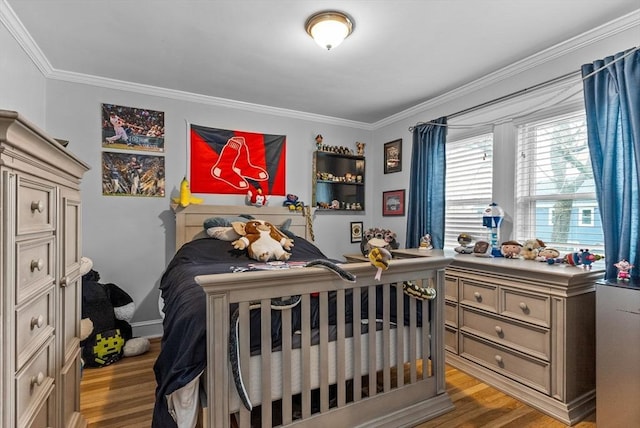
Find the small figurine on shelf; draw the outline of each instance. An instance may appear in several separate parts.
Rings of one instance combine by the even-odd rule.
[[[457,240],[460,245],[454,248],[455,251],[460,254],[471,254],[473,251],[473,247],[469,245],[472,243],[472,238],[469,234],[465,233],[458,234]]]
[[[357,154],[359,156],[364,156],[365,144],[365,143],[360,142],[356,142]]]
[[[430,234],[427,233],[420,238],[419,249],[420,250],[429,250],[433,249],[432,242]]]
[[[323,136],[320,134],[318,134],[315,138],[317,151],[318,150],[322,150],[323,142]]]
[[[617,277],[617,281],[629,282],[630,278],[630,271],[634,266],[624,259],[613,265],[618,269]]]

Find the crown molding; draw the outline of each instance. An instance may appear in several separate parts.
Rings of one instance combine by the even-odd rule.
[[[586,32],[537,53],[453,90],[376,122],[373,125],[374,130],[420,113],[426,110],[431,109],[512,77],[568,54],[632,28],[640,26],[640,9],[637,10]]]
[[[372,124],[288,109],[250,103],[234,100],[159,87],[84,74],[59,70],[53,70],[46,77],[50,79],[130,92],[188,102],[196,103],[218,107],[229,108],[277,116],[311,121],[366,130],[373,130]]]
[[[13,10],[5,0],[0,0],[0,20],[25,52],[40,71],[46,77],[53,72],[53,68],[48,60],[32,38]]]

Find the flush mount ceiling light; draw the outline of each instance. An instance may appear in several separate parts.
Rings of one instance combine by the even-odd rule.
[[[306,23],[306,31],[314,40],[321,47],[329,50],[338,46],[347,37],[352,33],[354,25],[352,20],[345,13],[334,11],[324,11],[311,16]]]

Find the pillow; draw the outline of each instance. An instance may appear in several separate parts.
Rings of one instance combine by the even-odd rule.
[[[208,229],[212,227],[231,227],[232,223],[238,221],[245,222],[254,218],[250,215],[238,215],[240,216],[228,217],[213,217],[209,218],[204,221],[204,230]]]
[[[207,235],[213,238],[225,241],[233,241],[239,239],[241,236],[237,234],[231,226],[213,226],[215,227],[210,227],[206,229]]]

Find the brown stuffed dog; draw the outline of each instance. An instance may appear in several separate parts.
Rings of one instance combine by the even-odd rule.
[[[251,220],[245,223],[243,222],[236,222],[232,223],[234,231],[242,237],[232,242],[234,249],[247,249],[249,257],[259,261],[265,262],[273,260],[285,261],[289,259],[291,254],[284,250],[290,250],[293,245],[293,240],[289,238],[270,223],[262,220]]]

